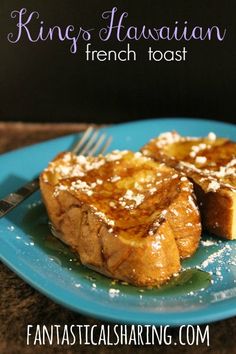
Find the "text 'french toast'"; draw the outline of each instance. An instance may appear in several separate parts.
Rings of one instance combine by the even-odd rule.
[[[183,172],[194,182],[195,190],[200,208],[203,225],[211,232],[219,236],[229,239],[236,239],[236,143],[224,138],[219,138],[213,133],[209,133],[207,137],[203,138],[184,137],[175,132],[167,132],[152,140],[148,144],[141,149],[146,156],[150,156],[160,162],[164,162],[169,166]]]
[[[144,156],[140,152],[134,153],[127,151],[115,151],[105,156],[92,157],[76,156],[71,153],[63,153],[57,156],[42,173],[40,177],[40,186],[49,217],[62,241],[71,246],[78,254],[82,263],[93,269],[110,277],[128,282],[135,285],[146,286],[160,285],[180,270],[180,259],[192,255],[198,246],[201,230],[200,215],[194,199],[192,183],[173,169]]]

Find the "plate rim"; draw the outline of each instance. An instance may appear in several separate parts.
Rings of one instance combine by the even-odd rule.
[[[148,319],[140,320],[140,312],[126,312],[126,317],[124,318],[123,312],[119,311],[119,309],[115,309],[116,314],[106,312],[107,307],[102,304],[101,308],[91,309],[91,304],[95,304],[88,300],[82,302],[87,304],[87,308],[83,308],[81,303],[80,306],[70,303],[64,295],[65,290],[56,284],[56,288],[63,291],[63,296],[56,297],[50,286],[50,290],[46,290],[26,274],[22,274],[19,270],[6,259],[2,256],[2,260],[4,264],[28,284],[45,296],[52,300],[56,303],[75,312],[95,318],[99,320],[105,320],[112,323],[136,324],[141,324],[143,325],[148,324],[162,326],[168,325],[173,327],[177,327],[183,325],[199,325],[214,322],[236,316],[236,302],[234,298],[225,300],[221,302],[211,304],[207,304],[200,309],[193,311],[181,311],[157,313],[154,314],[150,320],[150,313],[141,313]],[[225,303],[228,302],[233,303],[229,308],[225,308]],[[43,281],[43,277],[40,273],[40,277]],[[218,311],[215,310],[218,306]],[[155,314],[156,319],[153,318]],[[232,309],[231,306],[235,306]],[[130,318],[132,315],[132,321]],[[207,316],[207,322],[206,319],[206,314]]]
[[[100,130],[115,129],[116,127],[132,125],[140,124],[157,121],[190,121],[198,123],[203,123],[202,122],[211,124],[211,123],[223,126],[227,126],[236,130],[236,126],[232,123],[218,120],[201,118],[189,117],[176,117],[152,117],[129,121],[110,124],[102,126],[98,126],[99,131]],[[75,135],[83,133],[84,130],[78,131],[78,132],[66,134],[62,136],[57,137],[45,140],[45,141],[38,142],[11,150],[0,154],[0,159],[5,156],[24,151],[36,146],[42,146],[52,142],[66,139],[66,138],[75,136]]]

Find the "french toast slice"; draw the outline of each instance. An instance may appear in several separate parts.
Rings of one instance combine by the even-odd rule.
[[[58,155],[40,175],[40,187],[50,220],[62,241],[70,246],[79,256],[82,264],[110,277],[128,282],[135,285],[146,286],[155,286],[163,283],[180,270],[180,259],[192,255],[198,246],[201,231],[200,214],[194,200],[193,185],[186,177],[182,177],[175,170],[144,156],[140,152],[134,153],[127,151],[115,151],[105,156],[92,157],[76,156],[69,152]]]
[[[179,171],[181,171],[194,182],[195,191],[200,208],[203,225],[207,230],[217,235],[227,239],[236,239],[236,143],[225,138],[216,137],[215,133],[209,133],[207,137],[200,138],[188,137],[184,137],[175,132],[167,132],[152,140],[141,149],[145,156],[150,156],[160,162],[163,162]]]

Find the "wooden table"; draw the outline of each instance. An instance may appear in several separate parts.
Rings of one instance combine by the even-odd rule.
[[[236,317],[215,323],[210,325],[210,347],[202,346],[155,346],[136,347],[128,346],[123,347],[91,346],[76,346],[72,347],[66,346],[26,347],[26,328],[27,324],[39,324],[49,326],[55,324],[65,325],[66,324],[96,324],[100,325],[104,322],[81,315],[68,310],[45,297],[23,281],[4,265],[0,263],[0,354],[49,353],[114,353],[122,350],[123,354],[130,353],[197,353],[216,353],[232,354],[236,353]],[[0,153],[37,142],[73,132],[81,131],[86,128],[86,124],[34,124],[12,123],[0,123]],[[172,336],[177,339],[178,329],[171,329]]]

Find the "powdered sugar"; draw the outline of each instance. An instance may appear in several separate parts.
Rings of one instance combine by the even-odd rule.
[[[198,164],[202,164],[206,163],[207,159],[205,156],[197,156],[195,160],[196,163]]]
[[[144,201],[145,197],[144,195],[139,193],[135,194],[134,191],[130,190],[127,190],[125,194],[121,197],[119,198],[119,202],[121,206],[128,209],[132,209],[138,206]],[[134,203],[127,203],[127,201],[130,201]]]
[[[193,157],[194,158],[198,153],[199,152],[208,148],[209,146],[208,147],[205,143],[201,143],[197,145],[193,145],[191,148],[190,154],[189,152],[190,157]]]
[[[220,184],[215,180],[213,180],[208,184],[207,191],[210,192],[215,192],[220,188]]]
[[[209,132],[208,137],[207,136],[208,140],[213,141],[217,140],[216,139],[216,134],[213,132]]]

